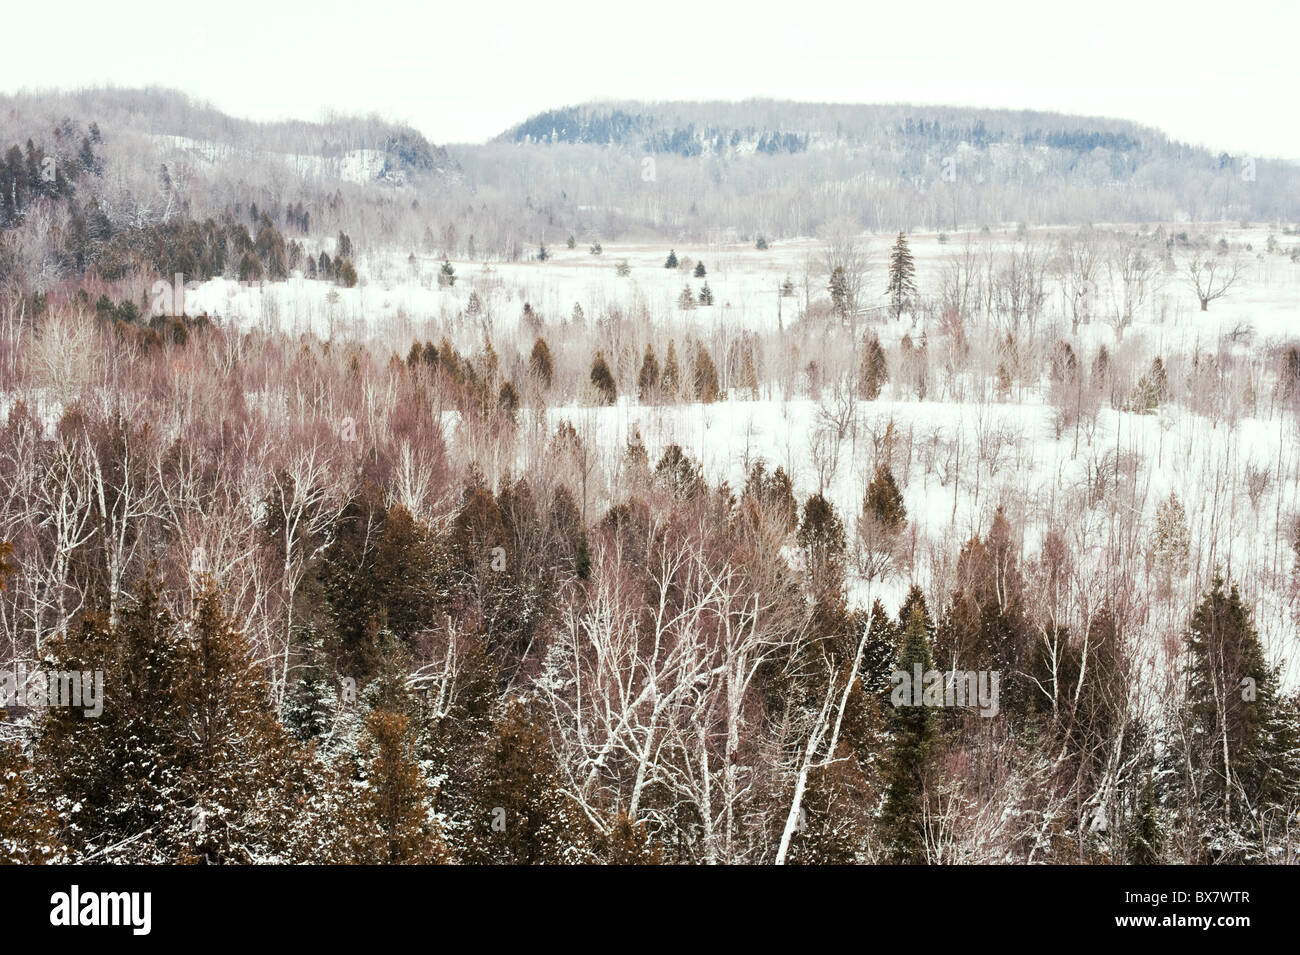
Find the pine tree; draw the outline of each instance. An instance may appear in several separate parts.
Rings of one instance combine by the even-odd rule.
[[[678,306],[685,310],[693,310],[696,306],[696,301],[691,287],[687,283],[684,287],[678,298]]]
[[[913,306],[917,295],[915,280],[915,267],[912,255],[904,233],[901,230],[891,251],[887,292],[890,298],[890,309],[892,317],[897,320],[906,309]]]
[[[338,684],[328,665],[323,648],[323,639],[315,631],[308,631],[299,642],[302,647],[301,656],[296,668],[296,680],[288,694],[283,708],[282,719],[286,729],[297,739],[305,744],[324,736],[333,722],[338,709],[339,697]]]
[[[444,259],[438,277],[438,282],[440,286],[453,287],[456,280],[456,275],[455,270],[448,259]]]
[[[360,774],[353,784],[355,793],[348,835],[348,853],[353,861],[364,864],[444,864],[451,861],[450,852],[433,817],[430,786],[418,764],[408,718],[404,715],[376,709],[366,716],[364,736],[360,752]]]
[[[1149,776],[1143,785],[1134,814],[1129,820],[1125,833],[1125,862],[1130,865],[1156,865],[1162,861],[1164,841],[1159,809],[1156,799],[1154,779]]]
[[[717,372],[711,356],[706,348],[701,344],[697,349],[693,369],[695,399],[703,403],[711,403],[720,399],[720,386]]]
[[[886,359],[878,337],[872,336],[866,347],[862,360],[860,372],[860,387],[864,400],[876,400],[879,396],[883,386],[889,379],[889,374]]]
[[[889,711],[891,745],[885,772],[886,782],[885,800],[880,819],[891,861],[902,864],[917,864],[926,862],[924,831],[924,805],[926,785],[926,770],[935,742],[934,716],[927,705],[894,705]],[[930,645],[922,612],[914,609],[904,633],[895,668],[913,680],[917,664],[923,674],[932,668]]]
[[[841,266],[835,266],[831,272],[828,284],[828,289],[834,311],[842,318],[846,316],[850,308],[848,284],[845,269]]]
[[[590,380],[602,402],[607,405],[614,405],[617,399],[617,387],[603,353],[598,352],[593,362],[590,373]]]
[[[847,545],[844,527],[832,504],[819,493],[808,497],[804,505],[802,520],[796,536],[797,543],[803,549],[812,589],[815,594],[837,590],[842,586],[844,577],[844,561]]]
[[[524,865],[571,864],[593,861],[591,832],[573,800],[565,794],[550,740],[534,708],[522,700],[513,699],[497,721],[485,759],[478,770],[463,862]]]
[[[675,253],[675,250],[671,250],[665,262],[664,269],[674,269],[678,267],[678,259]]]
[[[1168,595],[1175,581],[1182,578],[1187,572],[1190,553],[1190,539],[1186,511],[1176,492],[1171,492],[1169,497],[1157,506],[1151,546],[1151,556],[1162,592]]]
[[[662,377],[660,383],[660,390],[662,395],[670,400],[675,400],[679,392],[681,382],[679,366],[674,342],[670,340],[663,367]]]
[[[694,278],[704,278],[707,273],[704,263],[701,261],[696,264],[693,272]]]
[[[549,347],[543,338],[538,336],[531,351],[529,365],[531,374],[541,383],[543,388],[549,389],[552,385],[553,375],[553,362]]]
[[[1268,666],[1256,629],[1235,585],[1225,592],[1223,579],[1218,576],[1193,615],[1186,636],[1188,655],[1185,718],[1189,726],[1181,765],[1192,775],[1184,781],[1184,791],[1197,799],[1191,810],[1196,814],[1210,860],[1224,862],[1259,858],[1258,824],[1265,807],[1291,805],[1300,792],[1300,741],[1295,706],[1279,697],[1277,668]]]
[[[639,398],[642,403],[651,403],[658,388],[660,377],[660,367],[651,344],[647,344],[646,349],[638,379]]]
[[[218,591],[208,582],[199,593],[179,647],[175,724],[171,726],[179,753],[173,785],[165,796],[162,836],[175,860],[212,863],[290,860],[296,787],[302,784],[301,766],[272,710],[264,685],[253,669],[248,645],[223,612]]]
[[[868,486],[864,501],[864,511],[869,514],[890,534],[899,534],[906,523],[906,511],[901,493],[891,472],[887,467],[878,467],[872,480]]]
[[[0,865],[35,865],[65,862],[65,853],[58,841],[54,814],[34,798],[29,762],[16,741],[0,740]],[[0,723],[5,719],[6,713],[0,709]]]
[[[714,303],[714,296],[706,280],[701,289],[699,295],[699,304],[702,306],[712,306]]]

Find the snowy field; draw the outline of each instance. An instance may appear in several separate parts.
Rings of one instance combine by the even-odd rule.
[[[1242,584],[1270,652],[1292,685],[1300,679],[1289,528],[1300,502],[1300,452],[1294,415],[1280,414],[1269,398],[1275,351],[1300,337],[1300,266],[1283,254],[1261,255],[1272,229],[1235,227],[1207,232],[1245,250],[1246,268],[1238,285],[1204,312],[1178,273],[1158,275],[1133,322],[1121,331],[1101,317],[1116,288],[1095,289],[1097,317],[1071,330],[1066,282],[1048,271],[1042,315],[1032,335],[1043,341],[1068,340],[1085,366],[1102,345],[1140,373],[1160,354],[1174,378],[1190,369],[1193,355],[1213,356],[1228,389],[1243,379],[1256,394],[1254,404],[1190,408],[1175,397],[1152,414],[1130,413],[1103,402],[1089,426],[1058,433],[1046,374],[1002,394],[973,372],[942,376],[922,401],[894,376],[877,400],[857,402],[847,420],[827,389],[817,396],[765,379],[756,400],[734,393],[714,404],[643,405],[625,393],[609,408],[577,398],[546,409],[549,427],[565,419],[605,455],[603,503],[616,501],[620,455],[633,431],[640,433],[654,462],[664,447],[677,442],[702,466],[707,479],[740,489],[750,464],[761,458],[791,474],[799,501],[819,489],[835,504],[851,537],[866,485],[884,456],[903,490],[909,523],[904,555],[884,577],[851,576],[851,599],[896,608],[912,579],[928,584],[946,570],[959,543],[986,529],[1000,506],[1020,531],[1028,567],[1049,529],[1074,535],[1075,550],[1105,567],[1118,548],[1140,563],[1144,544],[1120,541],[1113,505],[1095,492],[1119,460],[1129,510],[1147,532],[1157,506],[1175,492],[1187,506],[1191,573],[1168,613],[1185,613],[1216,568]],[[519,325],[525,302],[539,315],[546,336],[568,326],[576,303],[589,326],[609,312],[647,316],[661,361],[666,341],[750,331],[764,337],[769,365],[787,336],[807,337],[807,327],[794,330],[805,300],[825,301],[824,243],[813,239],[775,243],[767,250],[736,244],[676,247],[679,260],[705,263],[707,276],[696,279],[690,268],[664,269],[667,245],[609,242],[598,257],[557,237],[548,261],[489,263],[451,260],[458,280],[450,289],[437,284],[441,258],[396,250],[359,259],[360,284],[350,289],[302,278],[250,286],[214,279],[186,297],[188,312],[206,311],[243,325],[365,341],[403,356],[413,340],[449,337],[468,353],[489,337],[498,353],[527,355],[535,330]],[[977,253],[1010,251],[1019,242],[1013,230],[989,235],[910,235],[921,295],[935,295],[968,241]],[[882,307],[866,311],[862,327],[877,335],[893,363],[902,337],[930,336],[937,357],[944,347],[933,319],[890,321]],[[867,244],[870,266],[863,299],[882,304],[890,236],[875,236]],[[697,294],[706,280],[716,304],[684,311],[677,302],[686,284]],[[1033,230],[1029,243],[1045,257],[1063,230]],[[1297,239],[1278,234],[1284,252]],[[795,292],[779,294],[787,279]]]

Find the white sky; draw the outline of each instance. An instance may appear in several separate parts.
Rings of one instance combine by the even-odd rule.
[[[367,3],[226,0],[215,5],[182,6],[173,0],[137,0],[128,12],[110,0],[63,0],[59,4],[9,3],[0,19],[0,90],[155,84],[183,89],[232,114],[259,119],[318,118],[326,107],[348,112],[377,112],[412,123],[436,143],[484,140],[540,110],[599,98],[674,99],[740,99],[753,96],[831,102],[906,102],[1042,109],[1130,118],[1160,127],[1178,139],[1240,154],[1300,159],[1295,42],[1300,33],[1298,0],[918,0],[904,3],[855,0],[509,0],[477,4],[395,0]]]

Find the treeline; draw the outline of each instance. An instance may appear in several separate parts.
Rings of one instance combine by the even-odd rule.
[[[123,348],[107,327],[54,377],[33,361],[65,333],[59,305],[13,339],[24,389],[0,432],[0,534],[4,547],[4,669],[103,670],[106,700],[99,718],[67,707],[11,712],[5,722],[0,844],[14,860],[431,862],[1000,862],[1281,861],[1292,857],[1297,771],[1296,700],[1285,697],[1236,588],[1214,582],[1189,617],[1154,624],[1122,577],[1094,567],[1090,543],[1055,526],[1032,555],[1006,512],[953,550],[951,567],[909,594],[896,614],[848,599],[854,566],[906,539],[909,519],[889,457],[880,458],[857,520],[766,461],[750,461],[743,487],[711,484],[691,455],[672,443],[653,455],[635,431],[613,459],[586,426],[502,405],[504,380],[529,397],[543,364],[504,378],[487,348],[470,358],[446,341],[385,360],[367,349],[205,326],[147,349]],[[897,704],[893,672],[999,673],[997,706]],[[1172,500],[1156,525],[1158,566],[1186,559],[1186,518]]]

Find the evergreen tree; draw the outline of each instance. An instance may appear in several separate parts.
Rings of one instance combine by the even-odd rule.
[[[901,532],[906,522],[906,511],[901,493],[891,472],[887,467],[878,467],[872,480],[868,486],[864,501],[864,511],[871,515],[888,532],[894,534]]]
[[[663,367],[662,377],[660,383],[660,390],[663,396],[674,401],[678,395],[681,385],[681,377],[674,342],[670,340]]]
[[[1290,806],[1300,793],[1300,725],[1294,704],[1279,697],[1277,668],[1267,665],[1262,644],[1235,585],[1225,592],[1222,578],[1217,578],[1194,613],[1186,635],[1188,657],[1185,720],[1189,727],[1180,765],[1187,774],[1183,789],[1195,802],[1190,806],[1210,861],[1229,862],[1260,858],[1259,829],[1262,811],[1271,806]]]
[[[1156,800],[1154,778],[1148,777],[1141,790],[1134,814],[1129,820],[1125,833],[1125,845],[1126,863],[1130,865],[1157,865],[1162,861],[1164,841],[1159,808]]]
[[[66,861],[64,852],[57,839],[55,814],[34,798],[29,762],[16,741],[0,740],[0,865],[40,865]],[[8,715],[0,709],[0,723]]]
[[[665,262],[664,269],[674,269],[678,267],[678,259],[675,253],[675,250],[671,250]]]
[[[642,404],[651,402],[659,386],[660,374],[659,364],[653,350],[652,345],[647,344],[646,349],[638,379],[639,397]]]
[[[326,659],[321,636],[312,630],[301,638],[302,654],[296,669],[296,679],[283,707],[282,720],[286,728],[296,739],[305,744],[324,736],[332,724],[338,709],[339,689],[336,677],[332,673]]]
[[[915,267],[912,255],[904,233],[901,230],[891,251],[887,292],[890,298],[890,309],[892,317],[897,320],[906,309],[914,305],[917,293],[915,281]]]
[[[529,365],[531,373],[547,389],[551,388],[553,377],[553,362],[549,347],[543,338],[538,336],[531,351]]]
[[[456,279],[456,273],[448,258],[443,260],[438,276],[438,282],[440,286],[450,287],[454,286]]]
[[[463,862],[528,865],[587,863],[594,860],[590,828],[573,802],[564,792],[559,770],[555,762],[550,739],[532,706],[517,699],[511,701],[497,721],[485,760],[479,768]]]
[[[696,264],[693,272],[694,278],[703,278],[707,275],[704,263],[701,261]]]
[[[837,590],[842,586],[844,577],[844,561],[847,545],[844,527],[832,504],[820,494],[808,496],[803,509],[803,517],[796,536],[797,543],[803,549],[810,580],[814,594]]]
[[[706,348],[701,344],[697,349],[693,369],[695,399],[703,403],[711,403],[717,401],[721,395],[717,371],[711,356]]]
[[[866,345],[861,364],[860,375],[860,388],[863,398],[867,400],[876,400],[879,396],[883,386],[889,379],[889,374],[886,359],[878,338],[873,335]]]
[[[702,306],[712,306],[714,303],[714,296],[706,280],[701,289],[699,295],[699,304]]]
[[[924,831],[924,804],[926,796],[926,771],[935,743],[936,732],[933,715],[927,705],[894,705],[889,710],[891,745],[885,771],[886,785],[885,799],[880,821],[891,861],[902,864],[917,864],[926,862]],[[903,636],[895,668],[913,679],[917,664],[923,674],[932,668],[930,645],[922,613],[917,609],[912,612]]]
[[[607,405],[614,405],[617,399],[617,388],[613,376],[605,359],[603,353],[598,352],[593,362],[590,373],[590,380],[602,402]]]
[[[360,774],[353,784],[355,793],[349,836],[348,852],[353,861],[365,864],[444,864],[451,861],[450,852],[433,817],[430,785],[423,775],[416,759],[414,742],[406,715],[376,709],[367,715],[360,755]]]
[[[841,318],[845,317],[850,309],[848,282],[844,268],[836,265],[832,270],[829,278],[828,289],[833,309]]]
[[[696,301],[691,287],[687,283],[679,295],[678,302],[679,307],[685,310],[693,310],[696,306]]]

